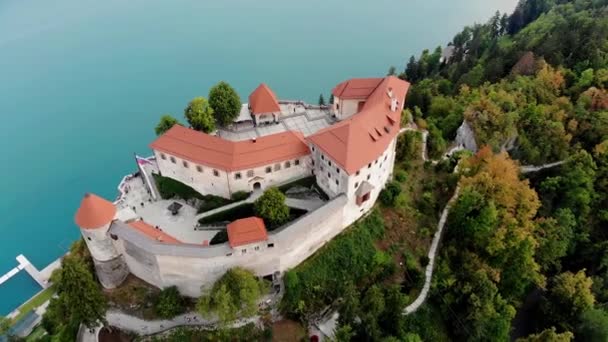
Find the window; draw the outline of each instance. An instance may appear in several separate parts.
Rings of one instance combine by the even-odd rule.
[[[357,189],[359,184],[357,181],[354,185],[354,188]]]
[[[255,246],[254,249],[254,250],[259,251],[260,249],[260,247],[259,246]]]
[[[336,103],[336,109],[340,110],[338,109],[340,109],[339,103]]]
[[[340,173],[340,169],[338,168],[336,168],[336,171],[339,175]]]
[[[315,161],[313,159],[312,161],[312,165],[314,166],[315,165]],[[297,165],[297,164],[296,163],[296,165]]]
[[[217,177],[219,177],[219,171],[214,169],[213,171],[213,175]]]
[[[113,234],[110,234],[110,236],[113,240],[117,240],[118,239],[117,235]]]
[[[331,167],[332,166],[332,162],[330,161],[328,161],[328,165]]]
[[[296,166],[300,165],[300,160],[298,159],[297,158],[294,162],[294,163]]]
[[[270,243],[266,246],[269,248],[273,248],[274,247],[274,243]]]
[[[356,171],[356,176],[360,175],[360,171],[358,171],[360,170]]]
[[[267,168],[266,166],[265,172],[267,173],[271,173],[272,171],[272,169],[269,165]]]
[[[247,177],[253,177],[254,175],[254,170],[248,170],[247,173]]]
[[[247,253],[247,249],[243,249],[241,250],[242,254],[246,254]]]
[[[201,173],[203,172],[203,170],[201,166],[199,165],[197,165],[196,168],[197,171]]]
[[[325,160],[324,155],[321,155],[321,159],[324,160]]]
[[[384,161],[386,161],[388,156],[387,154],[384,158]]]
[[[234,177],[236,178],[234,179],[238,179],[237,180],[242,178],[242,176],[240,172],[236,172]]]
[[[339,185],[339,181],[337,178],[335,182],[336,182],[336,185]]]
[[[312,150],[314,153],[315,151],[315,147],[313,145]]]
[[[375,164],[378,164],[378,160],[379,159],[375,160]]]
[[[91,237],[87,237],[87,238],[90,242],[92,240]]]
[[[370,162],[368,165],[368,168],[371,168],[372,164]]]
[[[327,174],[328,178],[331,178],[331,174],[328,172]]]
[[[186,168],[188,168],[189,167],[188,162],[184,160],[185,161],[182,161],[183,166]]]
[[[281,165],[282,164],[278,163],[274,165],[274,171],[278,171],[281,170]]]
[[[175,164],[176,163],[176,159],[172,156],[170,158],[171,162]]]
[[[228,257],[232,256],[232,253],[229,253],[225,255]]]
[[[166,160],[166,155],[163,153],[160,154],[161,158],[161,159]]]
[[[285,164],[285,168],[290,168],[291,166],[291,162],[290,161],[286,161]]]
[[[367,176],[367,180],[370,180],[371,175],[368,174]]]

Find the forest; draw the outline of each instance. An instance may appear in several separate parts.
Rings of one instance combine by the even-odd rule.
[[[315,318],[313,313],[328,306],[337,307],[340,314],[336,340],[433,341],[608,341],[608,0],[521,0],[512,14],[496,13],[488,22],[465,27],[445,48],[439,47],[411,57],[399,77],[413,83],[406,100],[406,116],[428,132],[429,158],[439,158],[451,147],[463,122],[470,126],[480,150],[473,156],[462,153],[433,167],[424,162],[425,178],[421,178],[418,166],[412,161],[420,144],[415,135],[400,136],[395,174],[402,173],[401,192],[397,189],[396,203],[382,203],[380,208],[304,264],[287,273],[283,310],[288,316],[307,321]],[[416,248],[429,242],[385,245],[388,234],[393,241],[407,240],[407,234],[423,237],[458,183],[461,192],[448,217],[428,300],[422,308],[408,316],[400,312],[415,297],[421,268],[428,260]],[[539,165],[561,161],[562,165],[533,173],[521,174],[519,165]],[[444,190],[432,192],[429,187],[417,192],[410,182],[445,186]],[[457,180],[440,172],[451,170],[460,158]],[[416,230],[396,236],[394,231],[405,224]],[[399,216],[400,224],[391,224],[393,216]],[[388,74],[398,74],[397,68],[391,67]],[[429,224],[412,223],[427,220]]]

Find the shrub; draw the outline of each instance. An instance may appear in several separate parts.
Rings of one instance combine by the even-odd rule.
[[[399,170],[395,172],[395,180],[401,183],[405,182],[407,179],[407,174],[406,172],[402,170]]]
[[[176,316],[184,312],[185,308],[184,302],[184,298],[180,295],[178,290],[176,286],[172,286],[162,290],[159,294],[155,303],[154,308],[156,312],[160,317],[165,318],[171,318]]]
[[[398,195],[401,193],[401,187],[399,183],[393,181],[388,183],[387,184],[384,189],[380,192],[379,196],[382,203],[387,206],[394,206]]]
[[[243,191],[239,191],[232,194],[231,199],[234,203],[235,202],[241,201],[246,199],[250,196],[250,192]]]

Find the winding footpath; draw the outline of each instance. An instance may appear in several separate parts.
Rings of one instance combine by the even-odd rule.
[[[460,191],[460,185],[458,185],[455,190],[453,195],[448,202],[443,210],[429,250],[428,257],[429,261],[425,270],[425,282],[421,291],[416,299],[412,303],[405,307],[402,313],[404,315],[408,315],[416,311],[427,299],[432,279],[435,261],[437,254],[439,244],[450,209],[457,199]],[[414,126],[408,126],[401,129],[399,134],[409,131],[419,131],[422,135],[422,151],[421,153],[423,161],[429,161],[427,157],[427,145],[428,131],[418,129]],[[534,172],[558,166],[564,164],[566,160],[536,166],[532,165],[519,166],[522,174]],[[433,164],[437,164],[441,160],[448,158],[453,153],[463,148],[458,146],[451,149],[439,160],[430,160]],[[454,173],[458,172],[458,165],[455,166]]]

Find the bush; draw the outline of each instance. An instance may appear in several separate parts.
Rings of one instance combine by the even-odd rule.
[[[201,200],[205,197],[192,188],[185,184],[171,178],[161,176],[153,173],[153,176],[156,182],[158,191],[163,199],[179,198],[184,200],[188,200],[194,198],[201,199]]]
[[[387,184],[384,189],[380,192],[379,196],[382,203],[386,206],[394,206],[397,198],[401,192],[401,187],[399,183],[393,181],[388,183]]]
[[[252,203],[245,203],[234,207],[202,218],[198,220],[200,224],[205,224],[216,223],[220,222],[233,221],[240,218],[250,217],[255,215]]]
[[[184,298],[180,295],[178,290],[176,286],[172,286],[162,290],[159,294],[155,303],[154,308],[156,312],[160,317],[165,318],[171,318],[176,316],[184,312],[185,308],[184,302]]]
[[[251,194],[250,192],[242,191],[238,191],[234,193],[233,193],[231,197],[231,201],[234,202],[242,201],[243,200],[247,199],[250,195]]]
[[[407,174],[406,172],[402,170],[399,170],[395,172],[395,180],[401,183],[405,182],[407,179]]]

